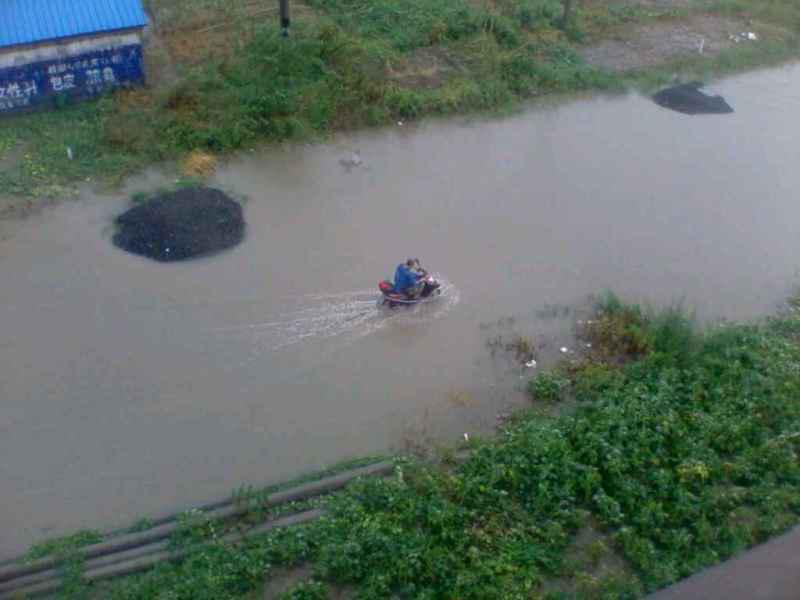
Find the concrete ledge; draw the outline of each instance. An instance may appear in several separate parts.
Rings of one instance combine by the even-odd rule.
[[[788,533],[773,539],[725,562],[700,572],[670,587],[661,590],[650,596],[650,600],[800,600],[800,527],[796,527]]]

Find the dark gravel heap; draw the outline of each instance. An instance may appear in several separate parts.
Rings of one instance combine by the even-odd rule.
[[[215,253],[234,246],[242,241],[245,228],[242,207],[219,190],[199,187],[185,189],[157,196],[129,210],[116,219],[117,231],[113,239],[115,245],[129,252],[163,262],[179,261]]]
[[[732,107],[720,96],[710,96],[700,91],[703,83],[693,82],[664,89],[653,96],[653,100],[660,106],[690,115],[703,114],[726,114],[734,112]]]

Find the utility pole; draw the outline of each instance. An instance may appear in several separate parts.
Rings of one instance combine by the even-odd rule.
[[[288,37],[290,24],[289,0],[279,0],[280,8],[280,19],[281,33],[283,37]]]

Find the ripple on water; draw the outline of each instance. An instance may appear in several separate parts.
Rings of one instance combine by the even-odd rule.
[[[338,337],[344,342],[350,342],[376,332],[391,323],[404,324],[418,324],[442,318],[460,301],[459,289],[446,279],[436,276],[442,285],[440,297],[413,306],[390,309],[380,305],[378,290],[360,290],[327,294],[305,295],[300,300],[300,307],[266,322],[260,322],[213,330],[214,335],[250,338],[258,355],[265,350],[275,351],[307,341]]]

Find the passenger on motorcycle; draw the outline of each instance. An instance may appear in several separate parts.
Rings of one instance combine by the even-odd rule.
[[[422,290],[424,284],[420,282],[424,276],[424,272],[421,268],[419,260],[410,258],[405,263],[401,263],[396,269],[394,281],[394,288],[395,292],[404,294],[411,299],[416,298]]]

